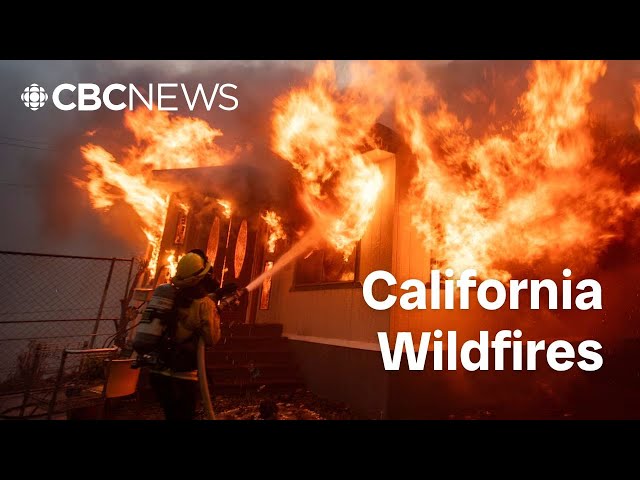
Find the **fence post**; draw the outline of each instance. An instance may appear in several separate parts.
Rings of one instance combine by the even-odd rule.
[[[130,284],[131,280],[131,276],[135,259],[136,258],[131,258],[130,263],[130,267],[128,273],[127,280],[125,288],[124,297],[122,298],[127,298],[129,291]]]
[[[54,388],[47,412],[47,419],[50,421],[54,412],[57,398],[58,391],[62,382],[67,355],[67,351],[68,350],[64,349],[62,355],[60,364]]]
[[[23,399],[19,414],[20,418],[24,417],[25,410],[27,406],[35,380],[36,375],[38,374],[38,370],[40,366],[41,356],[41,344],[36,344],[34,357],[29,356],[28,371],[24,372],[26,376],[25,381],[25,390],[23,393]]]
[[[93,348],[99,327],[100,322],[110,283],[116,259],[112,258],[109,270],[103,291],[100,305],[97,313],[96,320],[91,337],[89,344],[89,348]]]
[[[131,282],[131,276],[133,269],[135,258],[131,258],[127,278],[123,299],[120,302],[120,315],[119,319],[115,324],[115,336],[114,343],[116,346],[123,347],[125,343],[124,339],[126,338],[128,321],[128,309],[130,301],[130,294],[129,290]]]

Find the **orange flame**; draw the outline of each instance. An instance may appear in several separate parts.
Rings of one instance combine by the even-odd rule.
[[[268,253],[275,253],[276,243],[279,240],[285,240],[287,236],[282,226],[281,222],[281,218],[276,212],[272,211],[267,211],[261,217],[266,223],[270,229],[269,236],[267,242]]]
[[[640,82],[639,82],[634,85],[634,89],[635,93],[634,100],[635,111],[634,116],[634,123],[638,130],[640,130]]]
[[[220,199],[218,199],[217,202],[219,205],[223,207],[223,214],[226,218],[230,218],[232,212],[231,203],[228,201]]]
[[[203,120],[169,115],[166,111],[140,109],[125,113],[124,120],[125,126],[133,133],[136,143],[126,149],[119,163],[113,155],[98,145],[88,144],[81,148],[82,155],[86,163],[87,180],[74,179],[75,184],[87,190],[92,206],[99,210],[109,209],[116,201],[123,201],[130,205],[138,215],[141,227],[151,246],[149,271],[152,278],[155,274],[158,265],[160,243],[167,213],[169,193],[151,184],[151,172],[155,169],[185,168],[220,165],[229,162],[235,155],[237,151],[225,151],[213,142],[222,135],[221,131],[210,126]]]
[[[333,62],[319,63],[308,85],[304,88],[296,89],[276,100],[273,121],[272,149],[290,163],[300,173],[303,186],[301,194],[303,204],[307,206],[315,222],[322,225],[328,241],[348,259],[357,241],[361,238],[373,216],[376,202],[383,185],[383,178],[379,167],[361,153],[360,148],[367,139],[376,119],[381,112],[381,105],[375,95],[362,95],[355,84],[360,77],[354,71],[354,84],[342,92],[338,91]]]
[[[169,250],[166,257],[167,275],[168,279],[172,278],[176,275],[178,262],[184,255],[183,253],[176,258],[175,250]]]
[[[512,276],[507,269],[510,264],[531,265],[542,260],[563,264],[570,258],[574,264],[592,265],[606,245],[621,232],[620,222],[634,202],[625,194],[618,176],[593,162],[593,144],[587,122],[592,85],[606,73],[606,65],[600,61],[562,61],[558,62],[535,62],[529,73],[529,88],[519,99],[519,121],[502,129],[504,133],[473,139],[467,132],[467,126],[448,110],[442,99],[436,111],[427,115],[422,113],[423,102],[430,99],[430,87],[423,77],[399,89],[396,114],[401,131],[417,158],[418,171],[412,182],[409,200],[413,215],[412,221],[435,258],[458,273],[467,268],[476,268],[481,275],[507,280]]]

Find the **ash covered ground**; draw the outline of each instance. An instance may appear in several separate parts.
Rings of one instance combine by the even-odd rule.
[[[368,419],[351,411],[347,405],[330,401],[323,399],[304,389],[299,389],[291,393],[261,392],[244,395],[218,395],[214,397],[213,405],[217,420],[347,420]],[[134,400],[121,402],[113,407],[110,418],[118,420],[163,420],[164,416],[160,405],[154,401],[147,401],[138,406]],[[205,420],[203,408],[198,408],[197,420]]]

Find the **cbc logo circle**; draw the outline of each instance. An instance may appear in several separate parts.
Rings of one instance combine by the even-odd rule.
[[[35,83],[25,88],[21,96],[24,105],[34,111],[39,109],[44,105],[48,98],[48,96],[43,87],[41,87]]]

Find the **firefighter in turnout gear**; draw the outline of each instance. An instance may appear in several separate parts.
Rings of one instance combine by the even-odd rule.
[[[180,259],[177,266],[176,273],[171,282],[175,290],[175,299],[173,307],[165,323],[165,330],[159,342],[157,362],[150,370],[150,382],[163,409],[167,420],[184,420],[193,419],[195,415],[198,393],[197,349],[199,337],[203,337],[207,346],[215,345],[221,337],[219,314],[215,302],[210,295],[218,290],[219,284],[213,276],[212,267],[202,250],[192,250]]]

